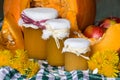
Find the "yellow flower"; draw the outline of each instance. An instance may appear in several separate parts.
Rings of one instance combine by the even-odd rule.
[[[94,70],[96,68],[100,68],[102,64],[103,64],[105,60],[105,56],[103,54],[102,56],[100,52],[96,52],[91,58],[88,62],[88,65],[90,70]]]
[[[29,59],[28,60],[28,56],[26,52],[27,51],[21,50],[17,50],[14,52],[16,52],[14,57],[15,58],[11,59],[11,67],[18,70],[19,71],[23,70],[26,64]]]
[[[21,63],[23,62],[16,60],[18,59],[12,59],[11,62],[10,66],[15,69],[19,71],[23,69],[24,68],[24,64],[26,63]]]
[[[27,77],[29,78],[33,76],[37,73],[40,68],[40,67],[37,61],[33,60],[29,60],[28,62],[28,66],[26,70]]]
[[[120,72],[120,61],[118,65],[118,69]]]
[[[28,57],[27,51],[21,50],[19,49],[15,51],[16,53],[14,57],[19,61],[24,62],[28,61],[29,58]]]
[[[17,69],[22,75],[26,75],[28,79],[29,78],[33,76],[37,73],[40,68],[40,67],[37,61],[32,60],[28,60],[28,62],[22,66],[25,66],[23,68],[19,68]]]
[[[94,53],[94,54],[88,62],[88,65],[89,69],[93,71],[93,70],[97,68],[98,69],[98,73],[101,74],[102,74],[109,77],[116,77],[117,74],[115,73],[118,73],[118,67],[117,66],[119,62],[119,57],[117,52],[115,51],[107,50],[109,51],[99,52]]]
[[[40,68],[39,64],[38,63],[38,62],[33,59],[34,60],[29,60],[28,56],[26,51],[18,49],[18,50],[15,51],[15,53],[12,53],[10,50],[0,50],[0,67],[3,66],[9,66],[15,69],[21,73],[22,75],[26,75],[28,78],[34,76]],[[14,54],[14,56],[12,55]]]
[[[17,68],[17,70],[21,73],[19,74],[26,75],[26,69],[27,69],[29,65],[26,63],[25,64],[21,64],[21,68]]]
[[[120,54],[115,51],[108,51],[110,50],[103,52],[103,56],[104,54],[105,56],[106,61],[111,63],[114,64],[118,64],[119,62],[119,58],[118,54]]]
[[[97,52],[95,53],[94,54],[91,58],[92,62],[93,61],[95,60],[98,65],[103,63],[105,59],[105,56],[103,55],[101,54],[103,53]]]
[[[97,64],[96,60],[90,60],[88,63],[90,71],[91,70],[93,70],[100,67],[98,63]]]
[[[118,76],[117,73],[119,73],[117,66],[115,66],[111,64],[104,64],[99,72],[101,74],[105,75],[107,77],[117,77]]]
[[[10,60],[13,56],[11,52],[8,50],[0,50],[0,66],[9,66]]]

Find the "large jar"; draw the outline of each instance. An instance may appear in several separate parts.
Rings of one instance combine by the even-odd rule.
[[[58,14],[58,13],[55,9],[51,8],[30,8],[23,10],[23,11],[21,15],[21,19],[19,21],[19,25],[23,26],[24,37],[25,51],[26,49],[28,53],[30,57],[30,58],[41,59],[46,59],[46,49],[47,41],[43,39],[42,38],[42,30],[46,29],[45,28],[44,24],[47,20],[57,18]]]
[[[88,40],[81,38],[68,38],[70,39],[66,39],[64,43],[64,47],[62,51],[65,55],[65,70],[69,71],[76,70],[87,70],[88,69],[88,65],[87,61],[89,60],[90,50],[90,42]]]
[[[55,66],[63,66],[64,64],[64,54],[62,54],[63,43],[65,38],[69,37],[69,33],[70,25],[69,21],[65,19],[54,19],[46,21],[46,28],[47,29],[43,30],[43,38],[48,39],[47,50],[46,48],[47,54],[47,60],[50,65]]]

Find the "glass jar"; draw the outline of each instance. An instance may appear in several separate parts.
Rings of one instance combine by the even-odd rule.
[[[24,41],[25,47],[25,51],[26,49],[28,53],[30,57],[30,58],[41,59],[46,59],[46,52],[47,40],[42,39],[42,30],[46,29],[45,28],[44,24],[47,20],[57,18],[58,14],[56,10],[52,8],[30,8],[23,10],[23,11],[21,15],[21,19],[19,21],[19,25],[23,26]]]
[[[88,40],[81,38],[68,38],[70,39],[66,39],[64,43],[64,47],[62,51],[65,55],[65,70],[69,71],[76,70],[87,70],[88,69],[88,65],[87,61],[89,60],[90,50],[90,42]]]
[[[28,54],[29,54],[30,58],[41,59],[46,59],[46,49],[47,41],[42,39],[40,36],[42,35],[42,30],[40,29],[26,28],[24,26],[23,30],[24,34],[24,38],[25,50],[27,50]]]
[[[63,52],[61,52],[63,47],[63,43],[64,41],[63,40],[59,40],[60,46],[59,50],[58,47],[57,48],[56,43],[53,37],[50,37],[48,41],[48,42],[47,46],[48,44],[47,49],[47,60],[50,65],[55,66],[63,66],[64,64],[64,54],[61,53]]]
[[[46,21],[46,30],[43,30],[43,37],[47,39],[48,39],[47,50],[47,58],[48,64],[52,65],[53,66],[63,66],[64,64],[64,54],[62,54],[63,43],[65,38],[69,37],[69,33],[70,25],[69,21],[65,19],[54,19]]]

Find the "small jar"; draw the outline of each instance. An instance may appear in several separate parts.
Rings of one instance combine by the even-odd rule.
[[[47,58],[48,64],[49,64],[53,66],[63,66],[64,64],[64,54],[62,54],[63,43],[65,38],[69,37],[70,23],[68,20],[64,19],[54,19],[46,21],[45,25],[46,23],[46,28],[47,29],[43,30],[43,37],[44,39],[48,39],[47,50]]]
[[[70,39],[66,39],[64,43],[64,47],[62,51],[65,55],[65,70],[69,71],[76,70],[87,70],[88,69],[88,65],[87,61],[89,60],[90,50],[90,43],[87,39],[81,38],[68,38]]]
[[[24,37],[25,51],[26,49],[28,53],[30,57],[30,58],[41,59],[46,59],[46,49],[47,41],[43,39],[42,38],[42,31],[43,29],[44,31],[45,27],[44,25],[47,20],[56,18],[58,17],[58,13],[55,9],[51,8],[43,8],[37,7],[39,8],[29,8],[22,11],[21,17],[19,21],[19,25],[22,26],[23,26]]]

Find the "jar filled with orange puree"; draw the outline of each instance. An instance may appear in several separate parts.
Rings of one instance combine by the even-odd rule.
[[[47,47],[46,51],[47,49],[47,58],[48,64],[49,64],[53,66],[63,66],[64,64],[64,54],[62,54],[63,43],[66,38],[69,37],[70,23],[68,20],[64,19],[54,19],[46,21],[45,25],[46,27],[45,31],[44,29],[43,32],[43,36],[41,36],[45,39],[48,39]]]
[[[30,57],[30,58],[41,59],[46,59],[46,50],[47,40],[42,39],[42,30],[46,29],[45,28],[45,26],[44,25],[47,20],[56,18],[58,17],[58,13],[55,9],[51,8],[42,8],[39,7],[35,8],[28,8],[22,11],[20,20],[19,21],[19,25],[23,27],[24,40],[25,48],[25,49],[28,53]]]
[[[64,43],[64,47],[62,51],[63,53],[64,55],[65,53],[65,70],[69,71],[76,70],[87,70],[88,69],[88,65],[87,61],[89,60],[90,52],[90,43],[87,39],[81,38],[68,38],[70,39],[66,39]]]

